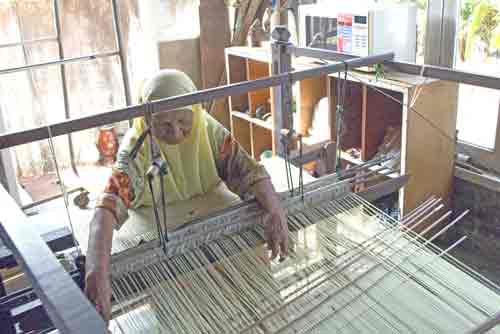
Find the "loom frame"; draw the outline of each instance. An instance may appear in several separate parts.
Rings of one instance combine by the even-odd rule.
[[[415,74],[415,72],[431,77],[472,84],[479,86],[500,89],[500,78],[428,66],[423,68],[418,65],[394,62],[394,53],[363,57],[353,57],[328,51],[293,47],[289,41],[289,32],[283,27],[277,27],[273,34],[273,75],[267,78],[250,81],[203,90],[193,93],[152,102],[153,113],[176,108],[260,89],[272,87],[276,110],[282,111],[275,114],[275,131],[279,134],[282,129],[293,128],[287,122],[287,115],[291,101],[291,85],[296,81],[318,76],[381,63],[394,67],[403,72]],[[25,215],[5,189],[0,186],[0,199],[6,208],[0,221],[0,236],[7,244],[27,275],[53,323],[61,333],[107,333],[104,322],[67,273],[58,262],[42,238],[29,229],[29,224]],[[49,138],[49,131],[54,136],[60,136],[87,129],[142,116],[147,108],[143,105],[136,105],[111,111],[102,114],[72,119],[26,130],[0,135],[0,149],[5,149],[15,146]],[[172,245],[176,246],[191,234],[195,241],[191,246],[196,245],[196,238],[203,234],[209,223],[222,221],[223,226],[210,235],[215,236],[247,226],[250,219],[261,219],[262,215],[255,203],[245,203],[242,207],[224,212],[197,222],[195,227],[201,231],[194,233],[187,230],[172,232]],[[339,182],[335,175],[318,181],[321,186],[306,193],[306,203],[331,199],[347,193],[352,182],[356,182],[356,177]],[[291,71],[289,59],[292,54],[326,58],[341,62],[301,71]],[[146,256],[154,257],[160,250],[149,245],[145,245],[126,254],[134,255],[134,259],[124,259],[119,256],[114,257],[116,273],[136,267],[132,260],[142,259]],[[373,199],[380,194],[393,191],[405,183],[404,176],[389,184],[379,188],[369,190],[368,198]],[[296,198],[286,199],[285,207],[291,207],[302,202]],[[278,154],[284,151],[279,141],[276,145]],[[181,252],[184,248],[179,246],[177,252]],[[242,213],[252,214],[243,218]],[[232,221],[238,217],[241,221]],[[331,184],[324,186],[325,181]]]
[[[62,333],[106,333],[105,324],[94,308],[58,262],[42,238],[29,229],[27,218],[3,186],[0,190],[0,197],[8,207],[7,215],[1,219],[0,236],[9,247],[31,282],[35,291],[45,307],[50,318],[55,326]],[[378,55],[355,59],[344,62],[301,71],[284,72],[268,78],[215,88],[153,102],[149,106],[138,105],[88,117],[73,119],[38,128],[6,134],[0,136],[0,149],[5,149],[10,147],[48,138],[52,136],[58,136],[115,122],[126,120],[143,115],[147,107],[152,107],[154,113],[165,109],[169,110],[205,101],[264,88],[274,87],[273,91],[282,98],[276,100],[280,106],[286,106],[286,99],[280,93],[296,81],[324,74],[329,74],[349,69],[376,64],[394,58],[394,53]],[[288,54],[287,49],[290,44],[281,40],[289,34],[285,27],[280,27],[274,35],[275,39],[274,44],[280,58]],[[211,220],[225,220],[234,226],[226,228],[226,233],[236,226],[229,221],[236,215],[241,215],[238,211],[248,212],[257,209],[255,202],[243,209],[230,211],[221,217],[213,216]],[[345,191],[347,183],[333,187]],[[179,236],[185,237],[187,232],[178,232]],[[208,226],[206,222],[196,225],[203,227]],[[152,248],[153,254],[160,250]],[[177,243],[183,242],[177,236]],[[220,229],[211,237],[217,236]],[[280,107],[284,114],[286,109]],[[243,219],[249,221],[250,217]]]

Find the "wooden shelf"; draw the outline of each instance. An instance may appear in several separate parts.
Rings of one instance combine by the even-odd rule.
[[[401,158],[400,173],[411,175],[409,182],[400,192],[399,207],[403,215],[409,212],[425,200],[431,195],[436,195],[448,202],[452,189],[453,179],[455,143],[442,135],[443,131],[454,138],[456,133],[456,125],[458,84],[451,82],[392,72],[388,70],[383,78],[376,78],[373,72],[348,71],[345,102],[344,131],[340,143],[344,152],[351,148],[358,148],[361,153],[361,159],[355,159],[346,154],[341,155],[342,160],[357,165],[372,158],[376,155],[389,127],[401,132],[401,141],[400,146]],[[270,88],[229,98],[231,125],[231,130],[236,139],[256,158],[262,150],[275,146],[278,139],[274,137],[273,124],[253,117],[257,107],[263,105],[267,107],[272,94]],[[336,137],[336,97],[338,80],[343,79],[343,75],[333,74],[300,81],[294,89],[294,95],[298,115],[296,128],[304,137],[304,147],[322,145],[313,137],[308,137],[316,105],[324,97],[328,98],[328,117],[323,116],[329,127],[329,139],[334,141]],[[234,47],[226,49],[226,59],[228,82],[233,83],[268,76],[271,71],[271,50],[267,48]],[[295,71],[320,65],[313,59],[301,57],[292,59]],[[273,116],[275,111],[271,102],[270,109]],[[248,110],[248,114],[240,112]],[[371,89],[373,85],[377,90]]]
[[[273,130],[273,126],[272,122],[265,121],[254,117],[252,117],[248,114],[237,111],[232,111],[231,114],[233,116],[247,121],[254,124],[271,131]]]

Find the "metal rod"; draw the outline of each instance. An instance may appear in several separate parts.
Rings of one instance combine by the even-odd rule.
[[[490,318],[473,329],[465,333],[470,334],[482,334],[487,332],[491,329],[500,324],[500,312],[498,312]]]
[[[56,37],[58,49],[58,59],[64,59],[64,52],[61,39],[61,28],[59,10],[59,5],[58,0],[53,0],[54,27],[56,31]],[[68,89],[67,85],[66,76],[66,70],[65,65],[63,62],[59,67],[63,97],[64,108],[65,118],[70,120],[70,110]],[[76,165],[74,147],[71,133],[68,133],[68,145],[70,158],[70,162],[73,172],[78,176],[78,171]]]
[[[295,57],[309,57],[324,60],[343,61],[351,59],[360,58],[357,56],[339,52],[331,51],[323,49],[307,47],[308,48],[298,47],[294,47],[290,50]],[[326,50],[329,53],[325,53]]]
[[[465,84],[494,89],[500,89],[500,77],[486,75],[431,65],[419,65],[411,63],[396,61],[385,61],[384,65],[396,71],[414,75],[420,75],[424,77],[456,82]],[[303,56],[318,58],[331,61],[343,61],[351,58],[353,56],[327,50],[308,48],[302,48],[294,47],[292,50],[296,57]]]
[[[272,87],[289,82],[291,80],[301,80],[319,75],[325,75],[345,70],[346,63],[349,68],[354,68],[354,66],[367,66],[378,62],[382,59],[387,59],[391,54],[386,54],[378,56],[372,56],[367,59],[361,58],[348,61],[344,63],[331,65],[321,66],[313,70],[297,71],[275,75],[269,77],[222,86],[203,90],[188,94],[168,98],[151,102],[157,110],[161,111],[170,110],[208,101],[214,99],[223,98],[234,95],[239,95],[260,89]],[[142,104],[128,107],[99,114],[69,120],[26,130],[4,134],[0,136],[0,149],[6,148],[48,138],[47,126],[50,126],[53,136],[58,136],[70,133],[126,120],[137,117],[141,117],[144,113]],[[111,54],[116,55],[117,51]],[[52,62],[58,64],[62,62]],[[85,58],[84,56],[77,59]]]
[[[126,105],[129,106],[132,104],[130,89],[130,83],[126,63],[126,61],[123,50],[123,42],[122,35],[119,18],[119,8],[117,4],[116,0],[112,0],[111,3],[113,24],[115,33],[117,50],[120,61],[124,90]]]
[[[335,73],[344,71],[345,70],[351,70],[358,67],[363,67],[385,62],[394,59],[394,53],[392,52],[382,54],[346,60],[341,63],[320,66],[309,69],[294,72],[290,73],[291,78],[293,82],[299,81],[313,77]]]
[[[96,60],[94,59],[109,57],[118,55],[118,51],[113,51],[111,52],[99,53],[85,56],[69,58],[60,60],[46,62],[23,66],[11,68],[0,70],[0,75],[14,73],[47,66],[57,65],[70,63],[89,60]]]
[[[0,49],[3,48],[14,47],[19,46],[23,46],[31,44],[42,43],[52,41],[56,41],[57,39],[57,37],[46,37],[42,38],[33,40],[28,40],[16,42],[1,44],[0,45]]]

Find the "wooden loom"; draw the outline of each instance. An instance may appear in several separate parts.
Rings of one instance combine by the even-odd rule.
[[[281,201],[288,212],[294,250],[284,263],[267,265],[253,249],[259,246],[262,235],[258,224],[263,215],[256,204],[247,203],[198,221],[171,234],[166,254],[157,247],[157,241],[153,240],[113,256],[113,285],[117,306],[115,315],[117,332],[151,331],[151,326],[162,328],[167,332],[268,332],[272,333],[337,331],[342,332],[466,332],[483,333],[495,327],[499,302],[498,288],[430,243],[435,238],[458,221],[452,221],[427,240],[410,229],[428,221],[442,209],[438,199],[431,199],[408,215],[403,222],[396,222],[350,191],[353,184],[366,181],[368,176],[333,175],[307,186],[304,199],[284,196]],[[106,333],[104,323],[40,239],[28,227],[22,212],[2,188],[2,200],[7,206],[0,227],[0,234],[24,268],[56,328],[63,333]],[[211,99],[273,86],[275,94],[274,102],[283,113],[274,116],[278,136],[286,123],[285,113],[290,85],[295,81],[323,73],[330,73],[389,60],[390,54],[350,60],[305,71],[288,72],[279,70],[283,66],[277,58],[278,70],[271,77],[155,102],[152,106],[170,109]],[[0,147],[4,148],[49,137],[49,133],[59,135],[142,115],[143,106],[135,106],[125,109],[17,133],[0,136]],[[363,196],[369,200],[395,190],[404,183],[405,176],[365,192]],[[357,230],[348,222],[352,219],[370,222],[364,230]],[[274,49],[284,49],[279,54],[286,55],[286,44],[279,37]],[[449,217],[447,212],[429,226],[437,228]],[[145,315],[138,314],[147,303],[157,308]],[[234,276],[249,271],[257,276],[255,280]],[[498,82],[486,81],[486,85],[495,86]],[[310,54],[318,51],[296,49]],[[315,242],[309,239],[308,234],[314,234]],[[278,143],[276,152],[283,150]]]

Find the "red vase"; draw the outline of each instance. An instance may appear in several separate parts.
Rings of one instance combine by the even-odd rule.
[[[97,141],[97,147],[100,153],[100,160],[101,164],[106,165],[112,164],[115,161],[117,152],[119,147],[117,134],[115,129],[112,125],[108,127],[104,127],[100,128]]]

